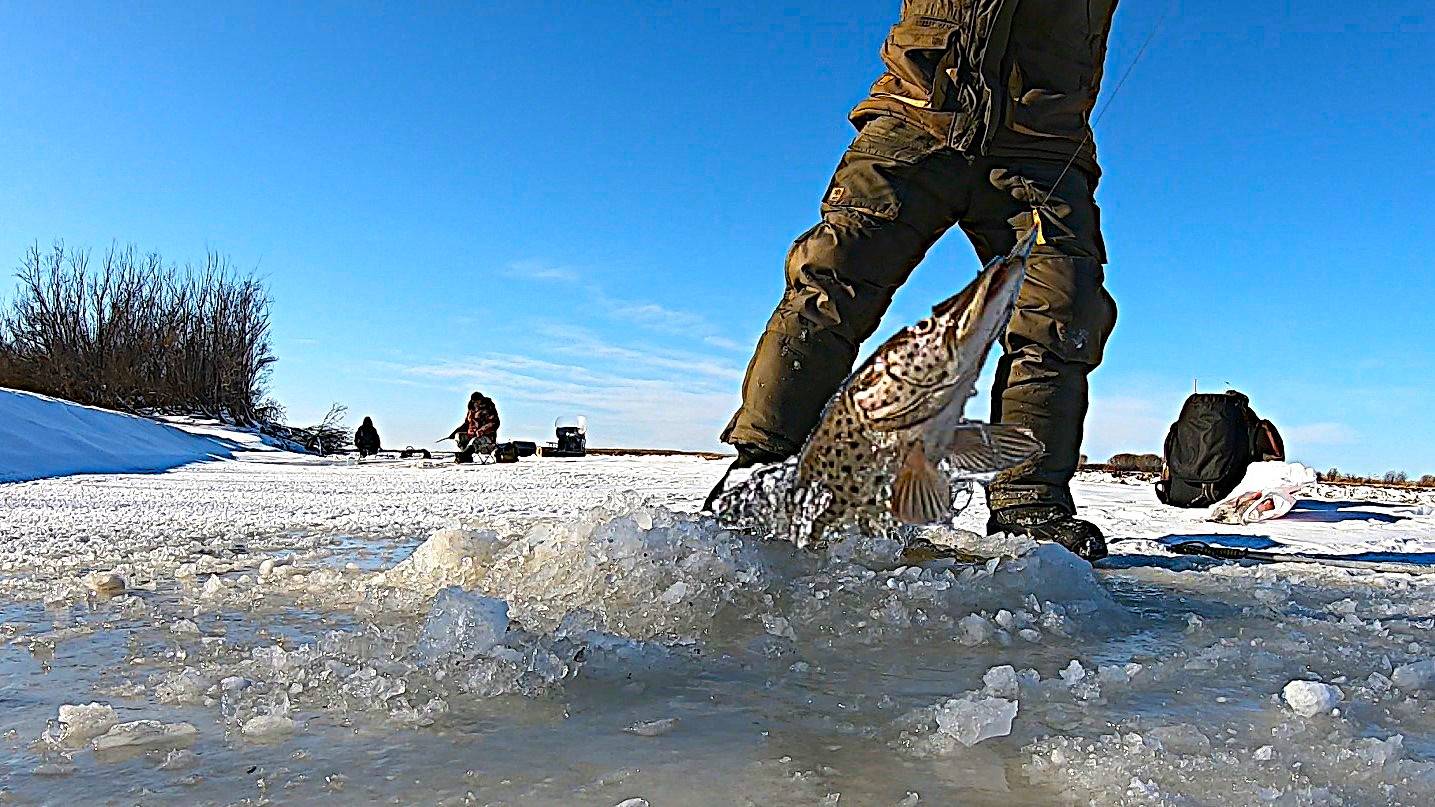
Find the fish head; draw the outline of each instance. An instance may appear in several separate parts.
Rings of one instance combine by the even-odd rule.
[[[1008,323],[1025,273],[1025,254],[1015,253],[991,261],[965,289],[934,307],[932,315],[892,336],[854,378],[853,402],[869,424],[878,429],[904,428],[929,418],[957,402],[963,404],[975,391],[975,384],[991,346]]]
[[[992,345],[1009,324],[1025,274],[1026,259],[1004,256],[990,262],[966,290],[934,307],[934,317],[946,315],[955,318],[955,323],[945,335],[949,342],[947,348],[964,377],[970,375],[970,384],[974,386],[976,378]]]

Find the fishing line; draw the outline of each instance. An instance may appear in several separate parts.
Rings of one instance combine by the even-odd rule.
[[[1068,160],[1038,207],[1044,209],[1053,195],[1060,182],[1068,172],[1081,152],[1092,139],[1095,127],[1109,110],[1129,77],[1146,52],[1148,48],[1176,5],[1177,0],[1173,0],[1167,5],[1139,48],[1137,53],[1120,78],[1105,103],[1092,120],[1082,140]]]

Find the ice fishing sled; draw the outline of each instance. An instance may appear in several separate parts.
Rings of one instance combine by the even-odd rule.
[[[555,423],[555,430],[556,442],[547,444],[542,450],[542,456],[549,457],[586,457],[586,417],[580,415],[575,418],[559,418]]]

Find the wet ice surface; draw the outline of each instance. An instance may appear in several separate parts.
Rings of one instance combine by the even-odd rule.
[[[1086,480],[1076,494],[1110,533],[1131,538],[1112,569],[1096,571],[1063,550],[1011,541],[987,548],[1007,555],[984,566],[896,566],[893,545],[878,541],[839,544],[829,557],[745,538],[691,513],[723,465],[694,459],[526,460],[514,466],[322,463],[280,458],[201,465],[157,476],[76,477],[0,487],[0,802],[228,803],[661,804],[1422,804],[1435,781],[1435,581],[1408,575],[1303,567],[1240,567],[1165,556],[1153,539],[1179,534],[1416,556],[1435,551],[1435,509],[1413,498],[1381,504],[1311,503],[1284,520],[1243,530],[1158,507],[1148,487]],[[979,501],[961,519],[970,528],[985,520]],[[936,539],[972,544],[953,531]]]

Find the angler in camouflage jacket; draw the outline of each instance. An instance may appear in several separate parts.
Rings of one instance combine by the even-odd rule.
[[[500,422],[495,402],[476,390],[470,397],[464,422],[450,434],[450,438],[455,439],[461,452],[466,451],[471,444],[480,443],[495,444]]]
[[[1116,0],[907,0],[880,51],[886,69],[850,117],[858,130],[823,197],[821,222],[796,240],[786,261],[786,290],[757,345],[743,384],[743,403],[721,437],[739,448],[739,467],[795,454],[816,423],[823,405],[853,367],[860,344],[875,331],[893,296],[932,245],[953,225],[960,225],[983,262],[1010,250],[1040,208],[1044,232],[1001,347],[990,420],[1028,427],[1047,447],[1042,456],[1001,476],[987,490],[994,515],[987,528],[1058,541],[1091,558],[1105,554],[1101,531],[1077,519],[1068,485],[1076,467],[1087,406],[1087,375],[1098,365],[1116,317],[1116,305],[1103,286],[1106,257],[1094,191],[1100,174],[1090,128]]]

